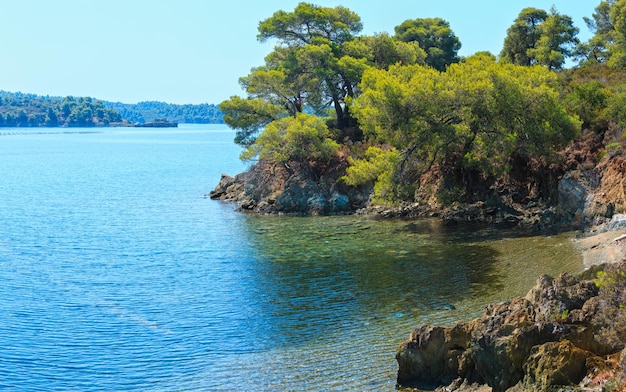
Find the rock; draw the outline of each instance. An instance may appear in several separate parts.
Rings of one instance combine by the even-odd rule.
[[[331,196],[330,201],[331,207],[332,205],[333,210],[340,211],[345,211],[349,210],[350,206],[350,201],[349,197],[345,194],[340,194],[336,193]]]
[[[208,194],[211,199],[221,199],[229,197],[229,194],[232,193],[232,188],[229,193],[229,188],[235,184],[235,178],[226,174],[222,174],[219,182],[215,189]]]
[[[613,304],[622,297],[623,288],[602,293],[591,280],[563,274],[556,278],[543,275],[525,297],[488,306],[482,316],[469,322],[450,327],[423,326],[413,331],[408,340],[400,345],[395,356],[399,366],[397,384],[425,389],[443,388],[447,390],[478,390],[482,384],[496,392],[507,391],[549,390],[565,385],[565,390],[585,379],[592,379],[606,361],[605,356],[621,352],[626,344],[626,334],[619,317],[626,317],[621,309]],[[618,264],[613,271],[617,277],[624,276],[626,264]],[[595,272],[608,268],[596,267]],[[612,366],[618,367],[616,359]],[[587,272],[584,277],[593,275]]]
[[[596,167],[585,170],[573,170],[566,173],[558,184],[558,214],[563,221],[572,222],[575,226],[588,227],[607,224],[614,215],[626,213],[626,157],[618,156],[601,160]],[[624,226],[612,226],[615,228]]]
[[[529,355],[524,364],[524,377],[523,384],[530,389],[539,390],[546,390],[550,387],[559,386],[566,386],[580,383],[587,373],[586,362],[588,358],[593,357],[593,353],[580,349],[567,340],[556,342],[550,342],[533,347]]]
[[[589,197],[590,191],[589,187],[580,179],[580,173],[578,172],[571,171],[566,173],[559,183],[558,186],[558,213],[561,218],[568,219],[582,219],[582,215]]]
[[[549,321],[550,318],[558,318],[565,312],[569,312],[577,309],[581,309],[587,300],[598,295],[598,287],[591,281],[584,281],[580,282],[574,277],[565,273],[555,279],[547,275],[541,276],[534,287],[528,293],[526,297],[534,306],[540,318],[544,318],[544,321]]]
[[[208,194],[211,199],[223,200],[237,203],[242,210],[253,211],[266,214],[276,214],[320,215],[350,213],[363,207],[368,202],[372,187],[351,187],[338,182],[338,178],[343,171],[339,170],[320,177],[313,176],[305,170],[295,171],[280,165],[273,165],[260,161],[247,171],[234,177],[223,175],[215,189]]]
[[[451,352],[447,337],[451,333],[448,329],[440,327],[423,326],[411,333],[411,338],[400,347],[396,357],[400,367],[398,373],[398,382],[402,385],[409,385],[427,389],[432,386],[449,383],[457,377],[454,364],[458,366],[458,352]]]

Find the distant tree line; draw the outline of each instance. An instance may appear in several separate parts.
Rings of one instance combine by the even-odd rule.
[[[132,104],[105,102],[105,106],[118,112],[123,119],[131,123],[142,123],[155,121],[155,119],[160,119],[165,118],[170,121],[180,123],[211,124],[218,124],[223,123],[223,115],[218,105],[210,104],[198,104],[194,105],[190,104],[180,105],[154,101],[146,101]]]
[[[200,124],[223,123],[223,116],[218,106],[213,104],[185,105],[179,105],[153,101],[134,104],[114,103],[87,97],[52,97],[18,92],[14,93],[0,90],[0,127],[88,127],[132,124],[149,122],[165,118],[170,121],[180,123],[196,123]]]
[[[93,99],[89,97],[83,97],[77,98],[69,96],[64,98],[59,97],[39,96],[33,94],[15,93],[0,91],[0,126],[5,127],[57,127],[61,126],[72,127],[84,127],[105,126],[122,121],[120,115],[114,110],[105,107],[103,101]]]

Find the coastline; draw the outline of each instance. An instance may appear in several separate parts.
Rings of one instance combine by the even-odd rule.
[[[526,296],[487,306],[482,316],[450,327],[423,325],[413,330],[408,339],[399,346],[396,353],[398,365],[397,390],[407,391],[424,390],[470,392],[519,392],[531,390],[545,390],[626,391],[626,346],[624,322],[626,311],[624,307],[626,266],[626,228],[607,224],[601,224],[571,240],[576,250],[582,255],[584,271],[577,275],[561,274],[557,278],[542,274]]]
[[[583,261],[584,269],[588,269],[593,266],[605,263],[616,263],[626,259],[626,237],[622,238],[622,236],[626,236],[626,228],[622,228],[589,235],[574,239],[574,245],[583,256]]]

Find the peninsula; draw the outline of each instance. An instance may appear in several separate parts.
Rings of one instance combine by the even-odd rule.
[[[460,40],[442,18],[421,18],[403,21],[392,34],[360,35],[362,25],[359,16],[344,7],[329,8],[301,2],[292,12],[279,11],[259,24],[259,41],[273,40],[276,45],[263,64],[239,80],[248,96],[234,96],[220,105],[226,123],[237,131],[235,142],[243,147],[242,158],[253,163],[248,171],[234,176],[224,175],[209,197],[236,202],[241,210],[269,214],[330,214],[365,213],[391,217],[437,216],[449,222],[533,227],[537,232],[565,229],[596,233],[624,228],[626,208],[626,118],[624,114],[626,94],[626,0],[602,1],[586,21],[594,36],[583,43],[571,18],[553,9],[523,8],[510,26],[499,56],[482,52],[463,58],[458,55]],[[448,390],[626,390],[625,267],[621,262],[590,268],[580,276],[541,277],[526,297],[488,307],[482,318],[452,327],[421,326],[397,350],[399,386]],[[588,258],[599,247],[617,251],[620,239],[613,244],[601,241],[586,252]],[[566,69],[567,60],[579,61],[576,67]],[[612,261],[599,255],[597,262]]]

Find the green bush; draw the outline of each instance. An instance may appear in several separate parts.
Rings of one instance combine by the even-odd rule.
[[[313,115],[305,114],[297,114],[296,116],[284,118],[270,123],[258,137],[255,142],[242,152],[241,159],[248,160],[257,158],[272,162],[286,164],[292,161],[311,164],[315,163],[328,162],[337,156],[340,148],[338,144],[329,137],[330,133],[324,119]]]

